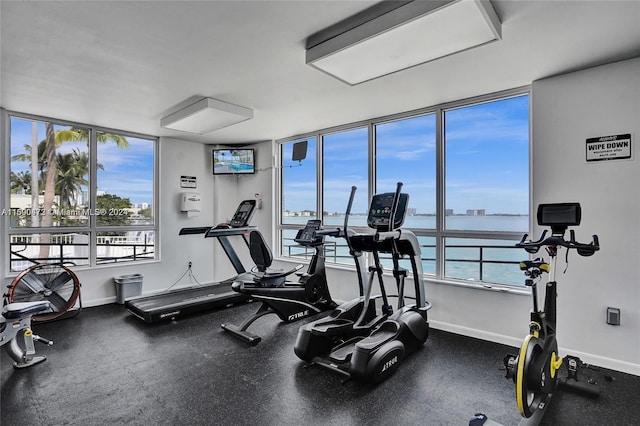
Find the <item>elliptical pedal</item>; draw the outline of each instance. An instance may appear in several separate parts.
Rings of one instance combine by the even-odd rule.
[[[358,336],[345,342],[338,346],[332,351],[328,357],[328,359],[332,362],[340,364],[345,363],[350,361],[354,350],[355,345],[361,340]]]

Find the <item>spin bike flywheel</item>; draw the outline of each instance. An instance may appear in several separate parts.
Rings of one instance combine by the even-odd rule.
[[[524,340],[518,357],[516,377],[516,396],[518,408],[522,417],[530,418],[538,408],[542,409],[547,402],[557,383],[557,376],[556,371],[562,362],[557,355],[557,343],[555,339],[545,352],[543,345],[544,341],[529,334]]]

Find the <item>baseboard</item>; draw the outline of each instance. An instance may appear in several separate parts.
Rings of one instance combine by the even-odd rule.
[[[559,351],[561,355],[570,355],[579,357],[582,361],[592,365],[602,367],[613,370],[638,376],[640,376],[640,364],[636,364],[601,356],[578,351],[568,348],[560,347]]]
[[[83,300],[82,303],[83,307],[94,307],[109,304],[111,304],[116,302],[116,296],[112,296],[110,297],[88,300],[89,301]]]
[[[475,338],[511,346],[518,349],[522,343],[522,338],[516,338],[499,334],[457,325],[433,320],[429,320],[430,326],[435,329]],[[640,364],[636,364],[601,356],[578,351],[560,346],[559,351],[562,356],[569,354],[578,357],[584,362],[597,366],[633,375],[640,376]]]
[[[516,338],[486,331],[462,326],[433,320],[429,320],[430,327],[440,330],[470,337],[502,344],[511,346],[518,349],[522,343],[522,338]]]

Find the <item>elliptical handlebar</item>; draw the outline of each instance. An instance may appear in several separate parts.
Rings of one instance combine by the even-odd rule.
[[[392,204],[390,216],[389,221],[389,227],[388,231],[393,231],[395,226],[395,216],[397,211],[400,198],[401,191],[403,186],[403,182],[398,182],[397,185]]]
[[[345,214],[343,229],[343,235],[347,243],[350,253],[353,254],[353,248],[350,241],[348,237],[348,222],[352,206],[357,188],[354,184],[351,188],[350,196]]]
[[[401,232],[400,230],[394,230],[396,231],[381,232],[377,232],[374,236],[374,240],[378,242],[388,240],[395,240],[400,238]]]
[[[539,239],[535,241],[527,240],[528,234],[524,234],[520,242],[516,244],[516,247],[523,248],[530,253],[537,253],[540,248],[544,246],[562,246],[568,249],[576,249],[579,255],[584,256],[590,256],[600,249],[598,235],[593,235],[591,243],[580,243],[575,240],[575,233],[572,229],[570,232],[570,241],[565,240],[563,235],[552,235],[546,238],[547,230],[544,230]]]

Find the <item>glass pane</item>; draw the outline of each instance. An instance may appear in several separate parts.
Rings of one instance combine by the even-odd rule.
[[[420,245],[423,274],[435,275],[436,271],[435,252],[436,254],[436,241],[435,237],[418,236],[418,242]],[[391,254],[381,253],[380,257],[383,268],[391,272],[393,268],[393,263]],[[411,260],[406,256],[399,260],[399,266],[406,269],[411,272],[412,272]]]
[[[446,228],[458,230],[507,231],[527,232],[529,226],[529,98],[526,95],[445,111],[446,195]]]
[[[436,273],[436,237],[419,236],[418,239],[421,249],[421,254],[423,269],[424,274],[435,275]]]
[[[37,263],[67,263],[75,265],[89,265],[89,233],[60,233],[52,234],[44,233],[42,234],[32,234],[10,235],[10,267],[11,271],[21,271]]]
[[[306,159],[296,163],[291,161],[294,143],[299,141],[283,144],[281,145],[282,153],[282,224],[300,224],[304,225],[308,219],[316,218],[317,208],[317,195],[316,138],[307,138],[307,154]]]
[[[155,258],[155,232],[151,230],[147,231],[131,231],[109,232],[97,232],[97,264],[101,264],[118,263],[145,260],[150,260]]]
[[[91,212],[88,210],[89,162],[88,138],[89,132],[86,128],[58,125],[54,123],[11,117],[11,152],[10,189],[11,227],[36,227],[87,226]]]
[[[435,217],[436,209],[436,146],[435,113],[381,124],[375,126],[376,138],[376,193],[395,192],[397,182],[403,182],[403,192],[409,194],[409,204],[406,221],[404,227],[435,229],[436,223]]]
[[[100,226],[115,226],[149,224],[154,224],[153,209],[153,188],[155,141],[116,134],[100,132],[96,135],[98,140],[97,153],[97,163],[96,225]]]
[[[323,220],[324,225],[343,225],[345,212],[347,207],[352,186],[357,186],[357,190],[350,216],[349,226],[367,226],[366,221],[368,209],[368,131],[366,127],[323,136],[323,201],[324,205]]]
[[[470,281],[481,281],[491,283],[511,285],[523,285],[524,281],[518,266],[519,262],[526,257],[526,253],[521,249],[515,247],[517,240],[472,239],[458,238],[445,238],[445,277]]]
[[[354,259],[349,255],[349,251],[344,239],[340,238],[325,237],[324,249],[325,261],[335,263],[342,263],[350,265],[354,265]],[[301,259],[310,260],[315,251],[313,247],[302,247],[293,241],[298,231],[296,230],[282,230],[281,233],[283,252],[283,256],[288,257],[292,257]]]

